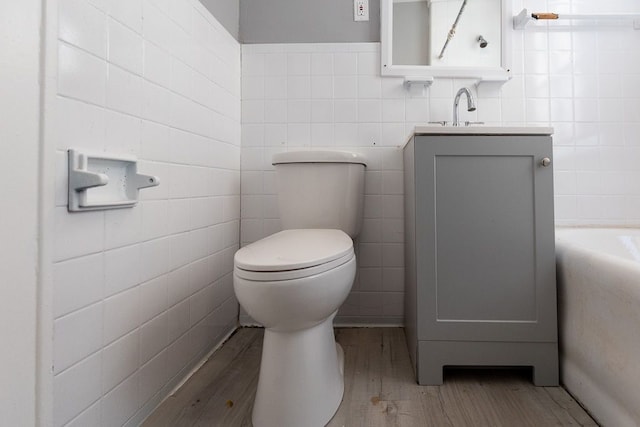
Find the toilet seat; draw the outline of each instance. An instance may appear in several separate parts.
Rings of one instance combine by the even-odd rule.
[[[285,230],[255,242],[237,251],[234,258],[234,272],[237,276],[248,280],[263,281],[272,281],[298,279],[322,273],[346,263],[354,257],[353,243],[350,237],[341,230],[325,229],[300,229],[296,230]]]

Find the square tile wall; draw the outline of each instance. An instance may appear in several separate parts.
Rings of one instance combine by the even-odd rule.
[[[241,244],[247,244],[280,230],[273,169],[270,163],[273,154],[280,151],[320,149],[354,150],[364,154],[371,160],[366,173],[364,226],[356,245],[359,266],[357,279],[346,302],[339,311],[337,322],[344,324],[403,324],[403,175],[402,146],[416,125],[432,121],[451,120],[453,97],[459,87],[474,85],[472,80],[437,79],[427,91],[404,89],[402,78],[380,77],[379,43],[339,43],[335,44],[278,44],[242,45],[242,177]],[[555,23],[508,33],[512,40],[512,80],[502,85],[487,83],[472,88],[477,97],[478,110],[470,114],[461,108],[461,120],[482,121],[489,125],[537,125],[554,127],[555,216],[557,225],[640,225],[640,156],[640,49],[640,33],[629,23],[606,26],[589,23],[575,27]],[[625,4],[625,12],[639,10],[639,5]],[[251,319],[241,311],[240,322],[251,323]]]
[[[236,327],[238,310],[232,284],[233,255],[239,244],[240,200],[240,45],[197,0],[57,0],[57,33],[47,45],[56,55],[54,75],[57,89],[47,101],[53,129],[45,138],[56,149],[56,185],[53,276],[54,286],[54,425],[138,425],[188,372]],[[160,186],[140,191],[140,202],[134,208],[69,214],[66,209],[67,148],[138,156],[140,172],[159,176]]]

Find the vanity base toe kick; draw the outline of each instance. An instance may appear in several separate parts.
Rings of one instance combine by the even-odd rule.
[[[533,383],[537,386],[558,386],[559,380],[557,342],[481,342],[459,341],[419,341],[417,352],[417,377],[419,385],[443,385],[443,372],[445,367],[478,366],[492,367],[497,366],[533,367]]]

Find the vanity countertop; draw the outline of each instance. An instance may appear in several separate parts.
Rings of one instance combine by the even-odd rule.
[[[481,136],[494,135],[509,135],[513,136],[530,135],[553,135],[553,127],[525,126],[459,126],[423,125],[419,125],[414,128],[413,134],[409,135],[402,148],[415,136],[426,135],[473,135]]]
[[[414,129],[414,135],[549,135],[553,134],[553,128],[549,127],[540,127],[530,126],[526,127],[506,126],[441,126],[416,126]]]

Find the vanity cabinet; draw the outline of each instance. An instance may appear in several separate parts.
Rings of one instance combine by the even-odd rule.
[[[532,366],[534,385],[558,385],[557,318],[553,204],[552,143],[550,128],[501,128],[494,134],[479,127],[476,134],[468,128],[446,128],[447,132],[428,127],[424,134],[417,133],[404,147],[405,189],[405,322],[408,345],[419,385],[442,385],[444,366]]]

